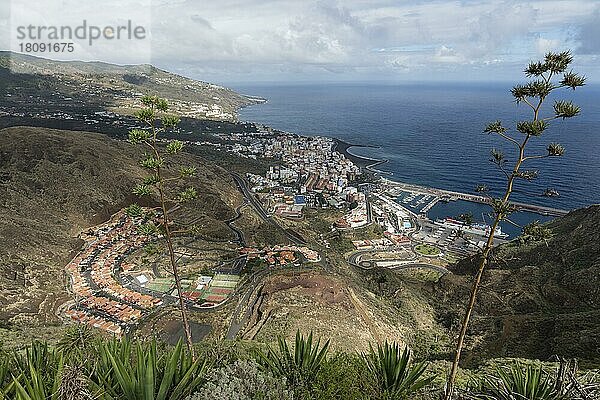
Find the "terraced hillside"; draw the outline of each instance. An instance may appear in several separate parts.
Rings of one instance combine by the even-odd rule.
[[[173,111],[183,116],[228,121],[235,120],[240,107],[256,103],[259,99],[246,97],[231,90],[220,86],[187,78],[161,70],[151,65],[122,66],[98,62],[62,62],[8,52],[0,52],[0,97],[3,103],[0,111],[10,112],[12,104],[19,113],[29,111],[16,107],[25,101],[39,113],[49,116],[58,113],[69,114],[69,108],[87,108],[90,112],[89,118],[94,118],[94,112],[113,112],[124,115],[130,115],[137,105],[140,94],[159,94],[170,101]]]

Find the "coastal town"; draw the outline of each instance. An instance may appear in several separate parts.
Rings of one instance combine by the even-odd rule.
[[[452,216],[435,219],[429,217],[430,211],[438,204],[459,199],[478,202],[483,200],[458,193],[406,184],[385,178],[368,167],[378,160],[362,159],[346,151],[351,145],[332,138],[317,136],[311,137],[277,131],[259,124],[253,124],[251,129],[227,132],[222,129],[200,135],[203,140],[192,140],[193,134],[182,136],[185,145],[216,150],[244,160],[259,160],[267,166],[264,172],[231,173],[245,201],[237,210],[239,215],[249,212],[243,207],[251,206],[263,220],[271,223],[285,234],[286,243],[265,246],[245,243],[244,232],[236,228],[237,240],[228,242],[236,257],[210,265],[202,270],[184,274],[181,280],[182,292],[177,292],[175,279],[165,264],[160,268],[141,261],[146,247],[160,242],[161,237],[144,235],[138,228],[143,221],[121,209],[105,223],[83,230],[79,237],[85,242],[81,250],[65,267],[71,299],[59,309],[64,320],[88,325],[115,336],[128,335],[144,328],[146,322],[177,305],[180,297],[187,309],[215,313],[235,307],[234,315],[248,315],[256,288],[260,281],[275,272],[330,268],[329,261],[333,251],[350,268],[364,270],[417,271],[432,280],[451,272],[453,264],[462,257],[479,252],[490,232],[490,227],[484,223],[468,223]],[[310,224],[315,214],[336,216],[330,219],[329,233],[316,240],[306,241],[294,230],[295,224]],[[342,252],[332,246],[331,235],[352,238]],[[229,337],[242,330],[245,318],[230,320]],[[498,227],[493,241],[497,244],[503,243],[508,236]],[[158,219],[161,213],[153,209],[144,209],[143,218]],[[195,250],[180,248],[181,254],[192,255]],[[107,112],[107,119],[120,118]]]
[[[156,310],[176,303],[180,296],[188,308],[210,310],[219,308],[244,290],[249,275],[265,270],[309,267],[322,264],[330,248],[330,241],[323,236],[317,243],[306,243],[291,227],[306,220],[314,210],[336,216],[330,227],[331,233],[351,235],[352,251],[345,251],[343,256],[349,266],[363,269],[382,268],[394,269],[424,268],[443,275],[457,258],[479,252],[491,230],[485,223],[468,223],[452,216],[431,220],[429,213],[439,203],[461,200],[483,203],[487,200],[478,196],[396,182],[383,176],[371,167],[383,161],[357,157],[346,150],[353,145],[329,137],[300,135],[276,130],[254,122],[231,125],[214,123],[197,135],[193,128],[178,132],[185,145],[224,153],[242,160],[258,160],[267,166],[264,172],[255,171],[232,175],[247,204],[251,205],[262,219],[281,229],[289,243],[272,246],[246,246],[241,232],[237,229],[237,257],[201,272],[187,275],[181,280],[182,294],[177,293],[174,277],[140,263],[133,255],[161,238],[143,235],[136,227],[141,223],[121,210],[105,223],[82,232],[83,248],[66,267],[73,299],[63,309],[65,317],[103,330],[111,334],[122,335],[135,330],[145,318]],[[182,100],[172,103],[176,111],[185,117],[230,120],[235,118],[219,105],[216,97],[213,105],[200,105]],[[87,124],[123,130],[134,127],[130,119],[110,110],[94,111],[73,107],[74,112],[83,112]],[[42,113],[29,117],[69,120],[83,120],[77,115]],[[124,107],[133,110],[138,92],[122,97]],[[555,215],[561,211],[520,205],[524,209]],[[502,243],[508,235],[496,228],[495,244]],[[80,100],[56,98],[57,104],[72,101],[76,105]]]
[[[347,153],[338,151],[339,140],[319,136],[307,137],[283,132],[276,133],[264,127],[255,133],[219,134],[219,139],[226,140],[225,144],[216,144],[212,142],[187,142],[192,145],[213,146],[241,157],[250,158],[260,157],[271,160],[272,164],[265,175],[246,173],[246,179],[251,190],[270,214],[287,219],[302,219],[304,208],[346,210],[345,214],[335,222],[333,228],[341,230],[362,228],[374,223],[381,226],[385,235],[392,237],[413,238],[466,254],[477,251],[483,238],[489,233],[482,224],[467,226],[459,221],[430,221],[426,213],[440,201],[453,201],[453,197],[435,194],[419,188],[408,187],[385,178],[375,177],[372,172],[350,160]],[[500,231],[496,231],[498,238],[507,237]],[[461,236],[455,233],[461,230]]]
[[[0,49],[0,305],[0,400],[154,400],[291,400],[295,399],[432,400],[600,400],[600,166],[599,147],[600,49],[598,45],[600,1],[439,1],[143,2],[68,2],[10,0],[2,7],[4,44]]]
[[[248,204],[252,205],[263,219],[271,221],[285,231],[290,243],[263,247],[247,246],[238,239],[237,259],[229,261],[229,268],[214,264],[213,269],[183,277],[181,296],[188,308],[209,310],[218,308],[236,296],[245,286],[248,275],[262,270],[310,267],[320,264],[329,248],[329,241],[324,238],[317,244],[323,248],[314,250],[290,229],[281,228],[282,221],[288,225],[304,221],[312,209],[336,215],[330,226],[332,232],[351,234],[353,250],[342,254],[349,265],[361,269],[384,268],[392,269],[425,268],[440,274],[448,273],[447,267],[460,257],[478,252],[489,233],[489,226],[479,223],[468,224],[455,218],[430,219],[428,213],[439,203],[460,199],[479,202],[483,200],[458,193],[410,185],[385,178],[369,167],[379,161],[352,156],[346,151],[351,145],[332,138],[320,136],[304,136],[275,130],[261,124],[251,124],[240,130],[227,131],[227,127],[202,133],[201,140],[193,140],[193,131],[181,137],[185,145],[215,150],[243,159],[260,160],[268,165],[264,173],[246,172],[243,176],[233,174]],[[73,299],[64,310],[64,316],[119,336],[135,330],[142,320],[157,309],[174,304],[179,297],[173,277],[138,263],[132,255],[160,238],[142,235],[136,227],[141,222],[121,211],[104,224],[89,229],[80,234],[85,243],[82,250],[66,267]],[[117,114],[107,111],[96,118],[127,125],[127,121]],[[501,243],[508,236],[499,229],[495,232],[495,243]]]

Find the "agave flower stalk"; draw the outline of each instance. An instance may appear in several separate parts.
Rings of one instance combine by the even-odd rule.
[[[526,77],[533,80],[525,84],[514,86],[511,92],[517,104],[524,104],[531,109],[533,119],[517,122],[515,131],[511,131],[500,121],[491,122],[485,129],[484,133],[495,135],[514,146],[516,155],[512,168],[507,168],[508,161],[502,150],[492,149],[490,160],[506,178],[506,184],[501,197],[489,197],[495,218],[488,237],[481,254],[478,268],[474,278],[457,342],[455,354],[445,391],[445,400],[451,400],[454,390],[454,385],[465,338],[480,286],[483,273],[488,263],[494,243],[494,235],[501,221],[506,220],[509,215],[516,210],[510,201],[516,182],[520,180],[529,181],[534,180],[538,175],[538,171],[522,169],[528,161],[559,157],[564,156],[565,150],[561,144],[549,143],[544,154],[530,154],[526,151],[531,140],[540,139],[553,121],[559,119],[563,120],[577,116],[581,109],[570,101],[555,100],[553,106],[553,115],[542,117],[542,107],[550,94],[556,90],[563,88],[577,89],[585,84],[585,78],[567,70],[574,59],[569,51],[558,53],[548,53],[542,61],[530,63],[524,71]],[[480,186],[478,191],[487,191],[488,187]]]

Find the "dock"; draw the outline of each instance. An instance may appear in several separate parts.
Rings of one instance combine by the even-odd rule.
[[[439,200],[446,201],[464,200],[466,201],[484,204],[490,204],[490,199],[484,196],[453,191],[442,189],[432,188],[411,184],[386,180],[389,185],[405,191],[435,196],[433,200],[425,207],[427,211],[433,207]],[[566,215],[569,211],[565,210],[519,202],[510,202],[519,211],[524,211],[538,214],[546,216],[559,217]]]

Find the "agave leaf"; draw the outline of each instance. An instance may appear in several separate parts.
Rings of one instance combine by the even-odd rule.
[[[19,400],[34,400],[27,392],[23,386],[15,379],[13,377],[13,382],[15,387],[16,395],[16,399]]]
[[[129,373],[129,369],[124,365],[123,361],[117,358],[111,353],[109,351],[108,356],[113,368],[113,370],[116,380],[124,394],[126,399],[131,400],[140,400],[135,390],[136,384],[135,378]]]
[[[61,353],[59,356],[57,369],[55,373],[54,383],[52,389],[51,400],[60,400],[59,397],[60,393],[59,389],[61,382],[62,373],[64,365],[64,361]]]
[[[180,358],[182,347],[182,341],[183,340],[179,339],[175,347],[171,353],[170,357],[168,361],[165,366],[165,370],[163,376],[156,399],[157,400],[165,400],[167,397],[168,391],[171,387],[173,380],[177,367],[178,362]]]

